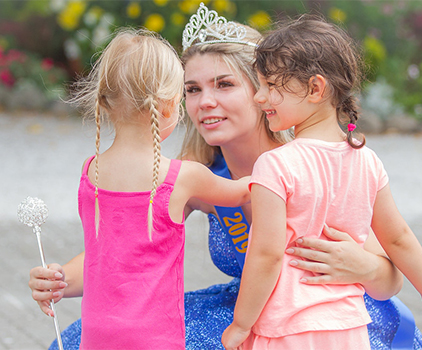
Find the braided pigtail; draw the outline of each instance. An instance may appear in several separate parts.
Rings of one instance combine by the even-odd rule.
[[[98,194],[99,169],[99,162],[100,140],[100,135],[101,119],[100,104],[97,98],[95,105],[95,111],[96,133],[96,144],[95,167],[95,223],[96,237],[98,238],[99,227],[100,219],[100,214]]]
[[[148,228],[149,238],[151,242],[152,240],[153,216],[153,200],[156,194],[156,190],[158,185],[158,181],[159,169],[161,157],[161,140],[159,126],[159,118],[160,114],[158,110],[157,111],[158,104],[153,97],[148,97],[145,104],[150,105],[149,110],[151,118],[151,130],[153,138],[153,150],[154,154],[153,175],[152,188],[150,197],[150,201],[148,209]]]
[[[347,126],[347,140],[351,147],[357,149],[361,148],[365,145],[366,141],[364,136],[362,134],[363,140],[359,143],[355,143],[355,140],[353,138],[352,133],[356,128],[356,124],[359,117],[359,113],[357,110],[357,106],[355,98],[349,95],[343,102],[340,108],[340,111],[349,118],[350,121]]]

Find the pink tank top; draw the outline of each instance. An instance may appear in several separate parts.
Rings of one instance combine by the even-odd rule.
[[[152,234],[153,242],[149,241],[147,227],[147,215],[150,192],[116,192],[99,189],[98,195],[100,208],[100,229],[96,239],[94,219],[95,188],[88,178],[87,173],[92,157],[84,167],[79,189],[79,212],[84,230],[85,246],[84,275],[84,290],[82,302],[82,332],[80,349],[90,350],[109,349],[117,350],[122,349],[155,349],[177,350],[185,349],[183,264],[184,256],[184,223],[176,223],[171,220],[168,210],[169,200],[182,163],[178,160],[172,160],[165,182],[158,186],[153,206],[154,214],[154,228]]]

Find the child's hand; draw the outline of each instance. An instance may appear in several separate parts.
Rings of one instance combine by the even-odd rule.
[[[241,328],[237,326],[232,323],[223,333],[222,338],[222,343],[226,350],[242,350],[243,348],[243,342],[247,339],[250,334],[251,330],[250,329],[246,330],[242,330]]]
[[[32,297],[38,304],[43,312],[47,315],[53,317],[54,313],[50,308],[50,300],[53,299],[55,303],[56,303],[62,299],[64,292],[64,288],[68,286],[64,281],[65,277],[63,268],[58,264],[50,264],[47,269],[40,266],[31,269],[30,274],[30,279],[28,284],[32,291]]]

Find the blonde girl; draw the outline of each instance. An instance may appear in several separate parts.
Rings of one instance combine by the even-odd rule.
[[[232,181],[217,177],[199,163],[167,159],[161,155],[160,144],[174,129],[179,118],[180,100],[183,94],[183,69],[176,53],[168,43],[147,31],[126,29],[119,31],[100,56],[88,78],[77,83],[74,101],[84,108],[87,115],[94,115],[97,127],[96,154],[85,161],[79,188],[79,211],[84,231],[85,252],[83,282],[81,349],[185,349],[183,292],[184,208],[189,199],[194,197],[213,204],[228,205],[243,203],[248,200],[247,180]],[[115,130],[115,138],[110,148],[100,155],[100,127],[102,119],[110,120]]]

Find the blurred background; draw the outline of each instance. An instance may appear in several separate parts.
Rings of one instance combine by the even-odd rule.
[[[182,31],[191,14],[197,11],[200,0],[169,1],[165,0],[141,1],[113,0],[0,0],[0,163],[0,268],[2,280],[0,284],[0,350],[45,350],[55,337],[53,322],[40,312],[27,287],[29,270],[40,263],[35,238],[31,230],[18,222],[16,212],[18,205],[27,195],[42,198],[49,207],[50,216],[43,228],[43,240],[47,263],[56,262],[63,264],[83,250],[82,230],[77,210],[77,192],[82,162],[95,151],[95,129],[91,123],[83,123],[78,113],[66,104],[67,88],[76,77],[87,73],[97,57],[96,53],[108,43],[113,32],[121,26],[145,27],[161,34],[180,52]],[[399,210],[422,243],[422,0],[289,0],[259,1],[201,0],[209,7],[229,19],[252,25],[262,32],[271,29],[273,23],[286,17],[310,12],[322,14],[329,20],[345,28],[360,43],[367,68],[367,80],[362,87],[361,103],[363,116],[357,126],[366,134],[368,146],[374,149],[383,161],[389,175],[391,188]],[[207,232],[208,223],[204,215],[195,212],[187,221],[186,241],[185,290],[193,290],[231,280],[213,265],[208,253]],[[412,310],[418,326],[422,329],[422,304],[419,293],[407,281],[399,297]],[[57,308],[62,329],[80,317],[80,299],[61,301]],[[171,158],[176,156],[185,131],[182,124],[163,145],[163,153]],[[112,131],[106,131],[101,143],[104,150],[112,141]]]
[[[65,0],[1,0],[0,8],[0,105],[3,109],[30,108],[57,108],[57,97],[65,97],[64,83],[71,81],[76,76],[88,72],[96,58],[95,53],[107,44],[113,31],[120,26],[141,26],[160,33],[180,52],[181,46],[181,33],[190,15],[196,11],[201,0],[106,1]],[[270,29],[272,23],[282,18],[308,12],[323,14],[327,19],[342,26],[360,43],[365,61],[368,65],[367,82],[363,87],[362,106],[368,113],[374,114],[381,119],[372,123],[376,133],[400,123],[394,122],[397,117],[406,118],[406,125],[401,127],[413,130],[422,117],[422,0],[307,0],[265,1],[202,0],[210,8],[229,19],[248,24],[262,31]]]

